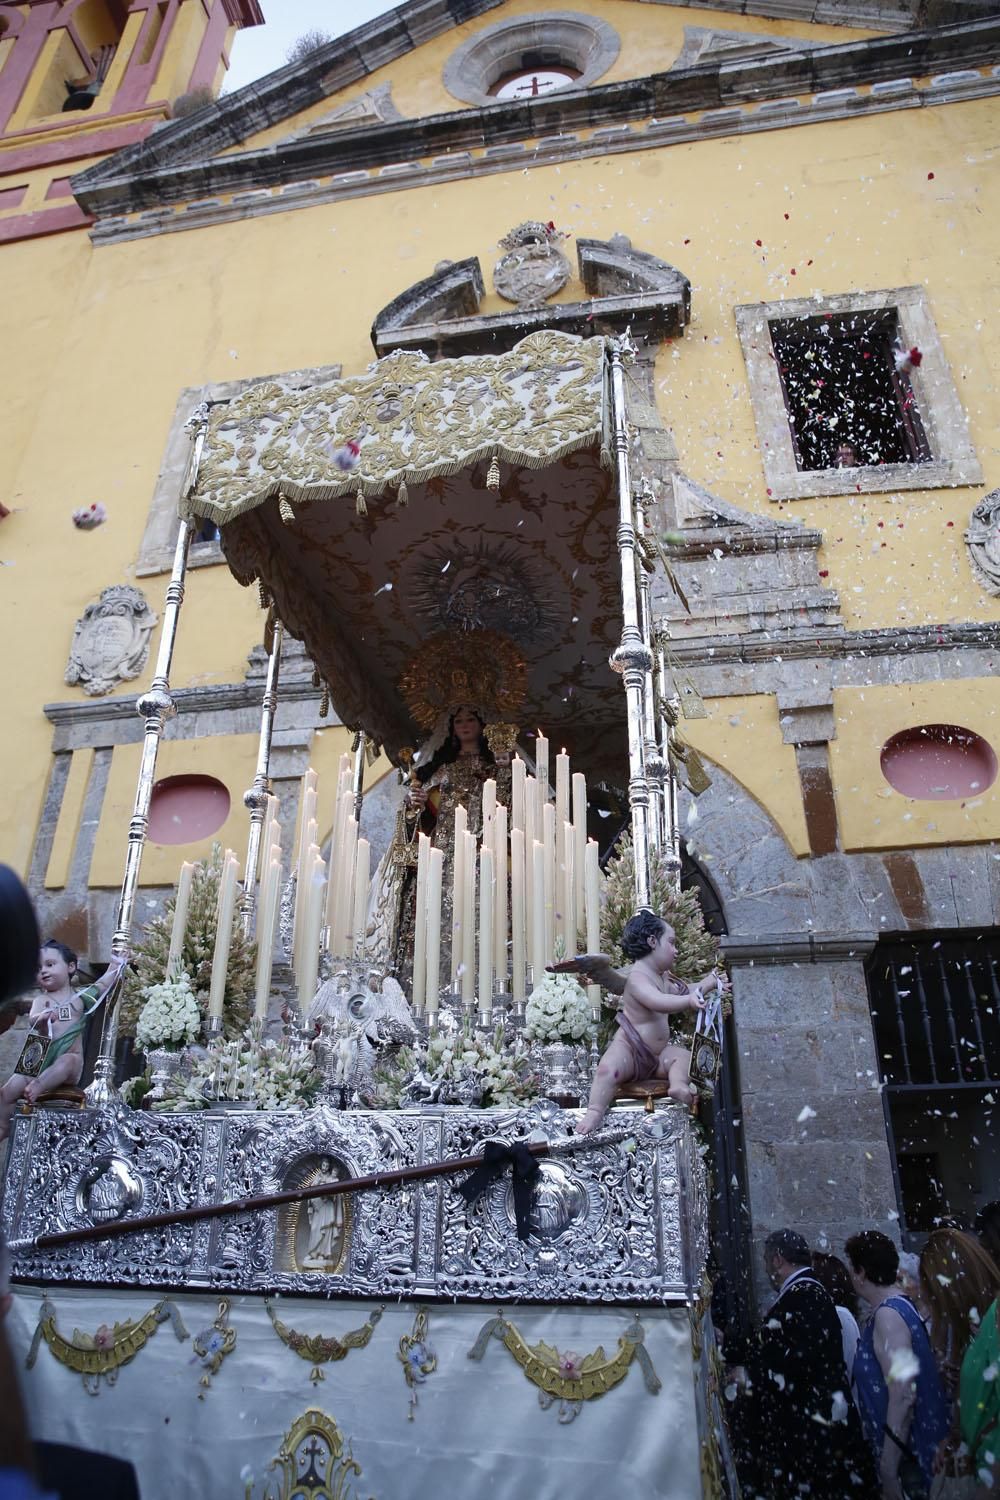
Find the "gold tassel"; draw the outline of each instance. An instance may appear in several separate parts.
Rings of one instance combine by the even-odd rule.
[[[269,609],[271,601],[269,593],[262,581],[258,579],[258,585],[259,601],[261,609]]]
[[[319,689],[321,687],[322,681],[319,671],[314,668],[311,680],[313,688]]]
[[[284,524],[290,524],[294,523],[296,519],[295,514],[287,497],[282,495],[279,501],[279,514],[281,519]]]
[[[356,496],[356,513],[361,516],[368,515],[368,509],[363,492],[359,490]]]
[[[400,482],[397,494],[397,502],[400,507],[407,507],[409,498],[407,485],[404,477]]]
[[[328,716],[330,708],[330,694],[328,686],[324,684],[319,706],[319,716],[324,719]]]
[[[488,490],[495,492],[499,492],[500,488],[500,470],[497,456],[495,453],[491,460],[488,470],[486,480],[486,486]]]

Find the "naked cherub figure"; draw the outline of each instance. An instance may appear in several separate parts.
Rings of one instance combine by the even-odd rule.
[[[588,1134],[600,1124],[621,1084],[654,1078],[667,1079],[669,1097],[689,1106],[697,1096],[689,1077],[689,1049],[672,1044],[669,1018],[672,1013],[705,1008],[705,992],[715,987],[723,994],[729,987],[726,977],[712,970],[692,985],[678,979],[670,972],[676,958],[675,933],[665,921],[647,909],[631,918],[622,932],[621,945],[626,957],[634,961],[624,980],[604,962],[588,955],[553,967],[574,969],[622,994],[622,1006],[616,1018],[618,1029],[597,1068],[586,1112],[575,1129],[577,1134]]]

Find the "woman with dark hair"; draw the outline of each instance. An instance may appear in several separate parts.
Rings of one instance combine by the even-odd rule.
[[[844,1360],[848,1375],[852,1378],[854,1360],[860,1336],[858,1321],[858,1299],[853,1289],[846,1265],[835,1255],[814,1250],[811,1257],[812,1273],[816,1280],[822,1285],[832,1298],[841,1328]]]
[[[725,976],[712,970],[691,986],[670,972],[676,956],[673,928],[649,909],[642,909],[626,923],[619,943],[626,957],[633,961],[616,1018],[618,1028],[596,1070],[586,1113],[575,1129],[578,1134],[588,1133],[599,1126],[620,1085],[641,1079],[667,1079],[669,1097],[690,1107],[696,1095],[689,1078],[689,1049],[671,1044],[669,1017],[673,1013],[705,1009],[705,991],[715,987],[723,994],[729,987]]]
[[[82,1036],[88,1015],[94,1010],[117,979],[128,960],[127,955],[114,956],[106,972],[96,983],[78,991],[72,986],[78,970],[78,958],[72,949],[55,939],[49,939],[41,945],[37,983],[41,992],[32,1003],[29,1016],[32,1025],[18,1061],[32,1064],[30,1072],[14,1071],[0,1091],[0,1141],[6,1139],[16,1101],[22,1097],[31,1105],[58,1088],[78,1083],[83,1067]]]

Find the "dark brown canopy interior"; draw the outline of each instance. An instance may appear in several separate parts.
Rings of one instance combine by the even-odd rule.
[[[528,688],[519,726],[527,734],[539,727],[593,779],[625,780],[627,756],[623,689],[607,663],[621,633],[616,542],[617,504],[612,476],[601,464],[596,443],[542,468],[516,468],[502,462],[500,493],[487,489],[485,463],[410,486],[409,503],[401,507],[394,495],[369,499],[367,514],[357,515],[352,497],[295,505],[295,522],[283,522],[276,497],[232,518],[222,529],[222,545],[237,577],[259,577],[291,635],[301,639],[331,691],[332,705],[345,724],[366,729],[394,756],[403,745],[418,746],[425,735],[412,720],[399,690],[400,675],[426,639],[446,629],[455,633],[456,661],[462,662],[462,630],[489,628],[514,639],[528,666]]]

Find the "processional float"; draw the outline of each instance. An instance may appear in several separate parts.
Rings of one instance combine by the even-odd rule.
[[[112,953],[129,952],[159,741],[174,709],[169,680],[192,535],[200,517],[216,521],[236,581],[261,592],[268,658],[242,883],[227,877],[241,931],[258,937],[257,1021],[266,1021],[277,929],[296,976],[292,1019],[315,1043],[331,1085],[336,1035],[310,1003],[321,981],[362,1002],[377,976],[402,982],[412,1036],[488,1026],[517,1046],[528,995],[557,951],[599,948],[597,844],[587,835],[587,785],[560,754],[551,797],[549,741],[572,743],[600,780],[621,754],[621,721],[607,664],[625,685],[629,806],[637,907],[648,904],[652,855],[679,880],[680,857],[665,663],[654,654],[644,496],[632,483],[626,387],[631,341],[535,333],[504,355],[437,361],[397,351],[360,376],[299,390],[272,380],[194,414],[179,530],[153,681],[136,702],[145,733]],[[117,1007],[109,1003],[87,1107],[75,1116],[43,1111],[16,1120],[3,1205],[25,1335],[36,1313],[31,1365],[40,1400],[65,1399],[69,1370],[99,1383],[131,1359],[170,1382],[167,1338],[144,1350],[166,1307],[135,1321],[156,1287],[189,1319],[208,1294],[221,1309],[195,1347],[233,1430],[198,1453],[205,1493],[232,1493],[239,1438],[253,1457],[246,1493],[261,1493],[262,1457],[276,1454],[273,1494],[311,1441],[327,1453],[312,1494],[348,1494],[364,1453],[364,1493],[402,1494],[396,1440],[377,1427],[389,1371],[402,1365],[411,1396],[423,1384],[421,1449],[438,1455],[423,1477],[406,1467],[406,1494],[436,1493],[444,1464],[495,1453],[496,1495],[592,1494],[592,1463],[613,1448],[626,1475],[663,1497],[719,1492],[711,1352],[702,1332],[707,1213],[703,1160],[685,1110],[618,1106],[601,1132],[571,1140],[574,1116],[549,1099],[485,1110],[414,1095],[401,1108],[351,1108],[343,1087],[304,1111],[242,1112],[219,1099],[197,1114],[130,1111],[115,1086]],[[449,872],[424,833],[403,815],[384,867],[411,892],[403,947],[359,835],[366,747],[376,744],[410,777],[415,739],[441,707],[478,701],[485,682],[497,713],[487,732],[510,799],[485,777],[475,838],[455,806]],[[293,879],[283,881],[269,767],[285,635],[303,640],[327,697],[357,739],[338,770],[328,854],[321,848],[316,778],[303,781]],[[239,1325],[246,1344],[273,1330],[288,1357],[263,1400],[236,1379]],[[321,1367],[361,1348],[337,1382],[335,1416],[308,1409],[295,1389],[295,1353]],[[289,1331],[315,1314],[314,1296],[336,1299],[323,1314],[367,1304],[365,1332],[338,1339]],[[478,1405],[465,1356],[481,1362],[495,1337],[515,1362]],[[554,1453],[539,1415],[557,1400],[563,1424],[585,1410],[587,1438]],[[101,1300],[114,1311],[115,1335],[104,1341],[60,1334]],[[497,1440],[496,1402],[524,1425],[518,1454]],[[182,1474],[159,1456],[142,1493],[165,1496]],[[465,631],[487,651],[449,663],[439,641]],[[491,1321],[468,1347],[477,1304],[532,1307]],[[635,1359],[644,1373],[629,1402],[610,1398]],[[618,1355],[566,1351],[574,1343],[618,1338]],[[458,553],[469,571],[460,588],[439,586]],[[525,1375],[539,1391],[535,1417],[522,1408]],[[221,1004],[210,1008],[209,1034],[221,1030]],[[121,1451],[136,1449],[123,1419]],[[40,1339],[59,1363],[37,1360]],[[549,730],[523,740],[524,724]]]

